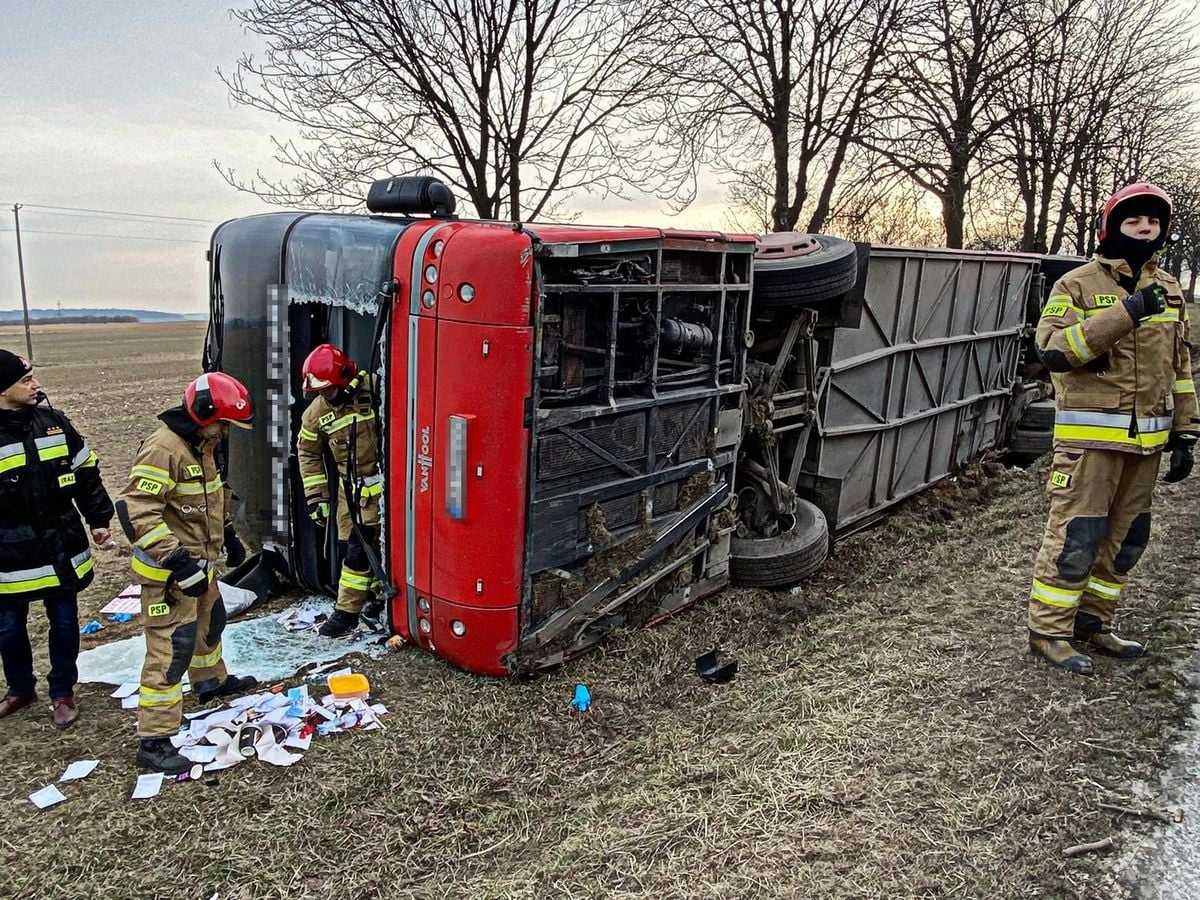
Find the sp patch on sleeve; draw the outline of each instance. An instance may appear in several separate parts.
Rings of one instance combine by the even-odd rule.
[[[1114,294],[1095,294],[1093,297],[1093,306],[1097,308],[1105,308],[1115,305],[1118,301],[1118,296]]]
[[[1057,487],[1064,488],[1068,488],[1071,483],[1071,476],[1065,472],[1057,471],[1052,471],[1050,478],[1051,484]]]
[[[153,617],[160,617],[168,615],[170,611],[169,604],[165,603],[156,603],[148,605],[147,610],[148,616]]]
[[[199,465],[189,464],[186,469],[187,475],[190,478],[198,478],[203,476],[203,468]]]
[[[1049,303],[1043,309],[1040,317],[1063,317],[1071,307],[1065,303]]]
[[[163,483],[149,479],[143,478],[137,482],[137,490],[148,494],[157,495],[162,491]]]

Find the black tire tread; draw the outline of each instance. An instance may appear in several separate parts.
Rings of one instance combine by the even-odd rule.
[[[837,238],[822,236],[833,245],[824,248],[822,252],[832,257],[823,261],[797,265],[793,268],[769,268],[755,267],[753,296],[755,305],[765,308],[778,308],[815,303],[847,293],[854,286],[857,276],[857,252],[853,243]]]
[[[1055,421],[1056,409],[1055,400],[1041,400],[1033,403],[1026,407],[1019,422],[1017,427],[1023,430],[1034,431],[1052,431]]]
[[[796,529],[788,536],[789,540],[733,537],[731,542],[730,573],[733,584],[749,587],[774,588],[789,587],[802,581],[820,569],[828,557],[829,545],[828,527],[824,517],[816,507],[802,500],[798,502],[810,506],[809,516],[798,515]],[[776,555],[762,555],[763,545],[772,542],[784,543],[786,549]]]

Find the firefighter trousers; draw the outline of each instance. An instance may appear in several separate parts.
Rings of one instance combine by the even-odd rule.
[[[1031,633],[1050,638],[1071,638],[1077,611],[1095,617],[1106,631],[1112,624],[1123,587],[1147,545],[1150,533],[1152,495],[1159,468],[1160,452],[1145,456],[1126,452],[1056,446],[1047,489],[1050,500],[1050,510],[1041,548],[1035,563],[1029,603],[1028,625]]]
[[[377,528],[365,526],[350,532],[339,578],[337,598],[335,608],[344,612],[357,615],[363,608],[370,596],[374,583],[374,579],[369,561],[366,546],[360,537],[359,530],[365,538],[372,551],[378,554],[379,546]]]
[[[221,637],[225,624],[225,608],[215,581],[211,581],[206,592],[198,598],[185,596],[177,587],[158,584],[142,586],[141,613],[146,645],[146,654],[140,680],[138,731],[139,737],[163,737],[176,734],[181,726],[183,697],[181,680],[186,670],[193,689],[207,680],[224,681],[227,671],[222,658]]]

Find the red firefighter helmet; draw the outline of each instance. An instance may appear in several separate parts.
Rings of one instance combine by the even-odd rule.
[[[303,378],[303,390],[310,393],[332,386],[341,388],[348,385],[357,371],[356,363],[339,348],[326,342],[314,348],[304,361],[302,370]]]
[[[1170,196],[1161,188],[1154,184],[1146,182],[1136,182],[1122,188],[1111,195],[1105,203],[1099,218],[1097,238],[1103,242],[1108,235],[1108,227],[1112,216],[1118,205],[1135,198],[1142,198],[1151,205],[1160,207],[1159,217],[1163,235],[1167,232],[1172,213],[1172,202]],[[1119,227],[1120,222],[1114,223]]]
[[[222,372],[203,373],[186,387],[184,398],[184,406],[190,417],[197,425],[204,426],[220,421],[224,421],[241,428],[249,429],[253,420],[253,406],[248,389],[237,378]]]

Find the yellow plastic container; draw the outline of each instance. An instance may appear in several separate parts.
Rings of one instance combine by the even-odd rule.
[[[350,673],[329,676],[327,683],[330,691],[336,699],[342,700],[359,699],[367,699],[370,691],[368,679],[362,673]]]

